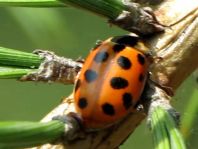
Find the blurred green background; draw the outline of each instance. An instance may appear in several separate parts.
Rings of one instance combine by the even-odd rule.
[[[44,49],[54,51],[59,55],[76,59],[80,57],[85,57],[88,53],[90,49],[98,39],[105,39],[111,36],[126,34],[126,32],[115,27],[110,27],[106,20],[88,12],[81,10],[70,8],[15,8],[0,8],[0,46],[31,52],[35,49]],[[61,100],[63,98],[71,93],[73,86],[71,85],[66,86],[58,84],[35,83],[29,82],[22,83],[15,80],[0,80],[0,121],[11,120],[21,120],[38,121],[58,104]],[[182,131],[187,139],[187,146],[191,149],[197,149],[198,129],[198,86],[196,80],[197,74],[194,74],[186,80],[178,90],[175,98],[172,102],[175,108],[181,113],[182,125]],[[137,129],[126,142],[122,145],[121,149],[137,148],[141,149],[145,148],[152,149],[152,138],[149,130],[144,122]],[[189,122],[194,126],[188,126]]]

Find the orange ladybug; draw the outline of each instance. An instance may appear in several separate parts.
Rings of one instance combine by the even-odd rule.
[[[76,110],[82,119],[83,125],[87,128],[91,128],[96,129],[106,127],[120,120],[135,109],[134,107],[139,100],[145,85],[148,74],[149,60],[146,53],[147,50],[140,41],[138,37],[129,35],[120,36],[112,37],[102,42],[95,47],[90,53],[86,59],[78,78],[77,79],[75,84],[74,95],[74,101]]]

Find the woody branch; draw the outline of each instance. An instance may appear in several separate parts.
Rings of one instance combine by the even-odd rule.
[[[158,20],[163,24],[169,26],[165,29],[165,33],[162,33],[145,40],[145,41],[148,46],[156,51],[157,56],[161,58],[158,62],[153,65],[153,69],[151,71],[153,80],[165,86],[172,88],[174,92],[183,81],[197,68],[198,62],[198,52],[196,52],[198,44],[198,17],[197,19],[198,11],[198,2],[195,0],[187,1],[192,5],[184,5],[185,1],[175,0],[170,1],[162,3],[155,11]],[[70,148],[74,149],[81,148],[116,148],[126,139],[129,134],[134,131],[137,125],[144,119],[146,115],[146,111],[142,111],[131,115],[125,120],[113,129],[102,130],[94,134],[92,133],[86,135],[85,139],[80,139],[75,141],[71,143],[66,142],[66,143],[55,145],[53,147],[62,148]],[[64,100],[62,104],[61,104],[45,117],[42,121],[50,121],[53,116],[60,114],[66,114],[70,112],[75,112],[72,100],[74,99],[72,95]],[[159,97],[163,95],[168,97],[164,91],[159,91],[152,93],[157,95],[153,97]],[[52,147],[51,145],[47,144],[40,147],[40,148]],[[181,9],[176,9],[179,7]],[[158,87],[154,87],[154,89]]]

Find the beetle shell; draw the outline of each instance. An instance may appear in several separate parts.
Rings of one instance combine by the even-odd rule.
[[[75,84],[74,95],[75,107],[77,112],[82,119],[83,125],[87,128],[100,128],[105,127],[114,123],[120,120],[135,109],[134,108],[140,97],[144,88],[148,73],[148,69],[149,63],[147,57],[144,52],[140,49],[135,48],[139,41],[137,37],[127,35],[123,36],[119,36],[107,39],[92,50],[88,56],[77,79]]]

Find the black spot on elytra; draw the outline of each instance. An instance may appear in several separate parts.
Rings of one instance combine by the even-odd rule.
[[[138,37],[129,35],[126,35],[122,36],[115,36],[114,39],[113,37],[111,41],[119,44],[127,45],[133,47],[136,45],[138,41]]]
[[[116,44],[113,46],[113,50],[114,52],[118,52],[122,51],[125,47],[125,45],[120,44]]]
[[[141,65],[144,65],[145,61],[145,59],[143,55],[141,54],[139,54],[137,55],[138,61]]]
[[[94,81],[97,77],[97,73],[93,70],[90,69],[86,70],[84,74],[86,81],[90,83],[90,82]]]
[[[88,104],[87,99],[85,98],[80,98],[78,102],[78,107],[82,109],[86,108]]]
[[[115,111],[113,105],[109,104],[110,103],[106,103],[102,105],[102,109],[104,113],[104,114],[112,116],[115,115]]]
[[[144,79],[144,75],[141,73],[139,76],[139,80],[141,83]]]
[[[108,59],[109,55],[107,52],[99,52],[95,55],[94,60],[94,61],[98,63],[103,62],[104,62]]]
[[[131,94],[129,93],[124,93],[122,98],[123,102],[123,106],[124,106],[126,110],[130,108],[133,104],[133,98]]]
[[[128,81],[125,79],[121,77],[113,77],[112,79],[111,77],[110,83],[111,87],[115,89],[122,89],[127,87],[128,85]]]
[[[117,60],[118,65],[122,68],[128,70],[126,69],[130,69],[132,64],[130,60],[126,57],[122,56],[120,56]]]
[[[79,79],[78,79],[75,85],[75,93],[77,91],[81,84],[81,80]]]

